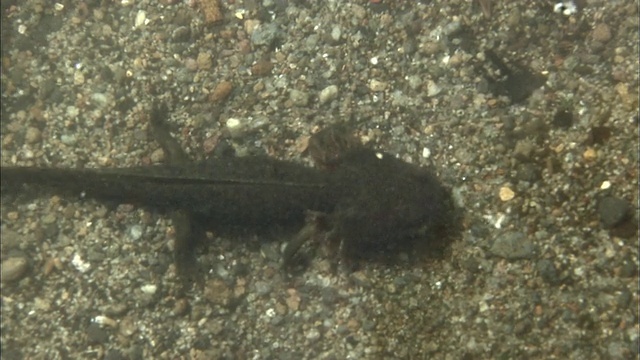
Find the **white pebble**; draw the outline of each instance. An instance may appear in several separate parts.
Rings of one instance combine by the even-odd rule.
[[[144,285],[141,287],[141,291],[146,294],[151,295],[155,294],[157,290],[157,286],[153,284],[146,284],[148,285]]]
[[[236,118],[229,118],[226,123],[226,127],[229,132],[230,135],[235,138],[240,136],[243,132],[244,128],[243,124],[241,120]]]
[[[146,12],[143,10],[139,10],[136,15],[134,23],[134,27],[138,28],[139,27],[146,24]]]

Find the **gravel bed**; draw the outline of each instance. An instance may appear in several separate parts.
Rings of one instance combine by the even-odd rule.
[[[629,359],[638,358],[638,52],[638,0],[581,0],[576,9],[554,10],[555,1],[412,1],[162,0],[2,1],[2,51],[1,164],[5,166],[122,167],[163,162],[164,154],[147,134],[146,112],[157,99],[170,105],[173,132],[194,159],[210,157],[225,136],[239,155],[259,153],[310,165],[303,151],[311,134],[331,124],[345,123],[362,142],[433,170],[452,191],[463,212],[462,229],[443,256],[393,265],[366,263],[356,271],[332,271],[333,254],[319,250],[304,272],[287,277],[280,269],[280,255],[286,236],[270,241],[254,236],[223,238],[210,234],[211,242],[197,257],[208,269],[206,280],[183,293],[172,260],[173,230],[171,220],[147,209],[58,196],[2,193],[2,359]]]

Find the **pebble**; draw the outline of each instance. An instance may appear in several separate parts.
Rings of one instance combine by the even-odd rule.
[[[338,25],[334,25],[331,31],[331,40],[335,43],[339,42],[340,38],[341,40],[342,31],[340,26]]]
[[[220,0],[200,0],[198,2],[201,9],[204,14],[205,24],[214,24],[221,21],[224,17],[220,4]]]
[[[324,104],[337,98],[338,94],[338,87],[335,85],[330,85],[322,90],[319,95],[319,100],[320,104]]]
[[[385,82],[374,79],[373,79],[369,81],[369,89],[374,92],[379,92],[384,91],[387,87],[387,83]]]
[[[521,140],[516,143],[513,152],[513,156],[517,159],[521,161],[526,161],[530,160],[533,152],[535,148],[534,144],[529,140]]]
[[[252,35],[255,30],[259,27],[261,23],[260,20],[254,19],[248,19],[244,22],[243,26],[246,33],[250,36]]]
[[[261,296],[268,295],[272,290],[272,286],[268,283],[264,281],[258,280],[260,281],[256,281],[254,285],[255,289],[256,295]]]
[[[288,289],[287,292],[289,295],[285,300],[288,307],[291,311],[297,311],[299,308],[301,299],[296,290],[294,289]]]
[[[538,272],[542,279],[546,282],[552,285],[558,284],[559,280],[557,270],[552,260],[547,259],[542,259],[536,263],[536,268]]]
[[[220,102],[227,99],[231,93],[233,89],[233,83],[225,80],[218,83],[208,98],[213,102]]]
[[[515,194],[513,190],[506,186],[504,186],[500,188],[499,192],[499,196],[502,202],[503,201],[508,201],[512,200],[515,196]]]
[[[61,134],[60,140],[62,143],[68,146],[74,145],[76,142],[76,137],[73,135],[63,134],[62,136]]]
[[[90,342],[97,344],[102,344],[108,342],[109,336],[106,330],[102,328],[99,324],[95,323],[91,323],[86,329],[86,335]]]
[[[29,144],[34,144],[40,142],[41,138],[41,132],[38,128],[34,127],[28,127],[25,134],[25,141]]]
[[[181,298],[176,301],[173,308],[172,313],[176,316],[181,316],[186,315],[189,311],[190,308],[188,300],[184,298]]]
[[[1,277],[2,282],[10,282],[17,281],[23,278],[26,273],[28,269],[28,260],[24,257],[9,257],[2,262],[0,271]]]
[[[258,60],[251,68],[251,72],[253,75],[260,76],[265,76],[271,73],[271,71],[273,67],[273,65],[269,59],[265,58]]]
[[[198,69],[203,70],[208,70],[212,68],[213,62],[212,58],[210,53],[204,52],[200,52],[197,57],[196,60],[198,67]]]
[[[308,93],[294,89],[290,91],[290,96],[289,98],[294,105],[299,106],[306,106],[308,103],[309,97]]]
[[[610,28],[607,24],[603,23],[599,23],[601,24],[596,25],[594,29],[593,28],[592,36],[593,40],[594,40],[601,43],[605,43],[609,41],[612,37],[612,34]]]
[[[626,220],[630,210],[630,206],[628,202],[617,197],[605,197],[598,202],[598,212],[602,225],[606,228],[614,227]]]
[[[583,153],[583,158],[588,161],[592,161],[596,159],[597,157],[597,151],[593,148],[589,147],[591,148],[587,148]]]
[[[150,155],[150,159],[153,164],[163,163],[161,162],[163,162],[165,158],[165,154],[163,149],[161,148],[157,148],[157,149],[153,151]]]
[[[321,335],[321,334],[316,328],[312,328],[307,332],[306,336],[305,336],[308,341],[313,342],[314,342],[320,339]]]
[[[214,279],[207,281],[204,293],[204,297],[210,302],[215,305],[225,306],[228,305],[231,300],[233,294],[232,290],[224,281],[218,279]]]
[[[253,32],[251,35],[251,42],[255,45],[259,46],[266,45],[270,44],[275,38],[278,32],[278,26],[274,23],[269,23],[265,24],[262,24],[253,30]]]
[[[226,128],[229,133],[231,137],[236,138],[241,136],[245,127],[242,120],[241,120],[237,118],[229,118],[226,122]]]
[[[522,232],[508,232],[497,237],[490,249],[490,251],[493,255],[510,260],[525,259],[531,258],[534,253],[534,246],[531,240]]]
[[[84,72],[77,70],[79,71],[75,71],[73,77],[73,81],[74,85],[83,85],[85,81],[85,77],[83,73]]]
[[[430,97],[438,95],[442,90],[443,89],[439,86],[432,80],[428,80],[427,85],[427,96]]]
[[[141,225],[134,225],[130,227],[129,232],[130,237],[133,241],[137,241],[141,238],[143,233],[143,229]]]

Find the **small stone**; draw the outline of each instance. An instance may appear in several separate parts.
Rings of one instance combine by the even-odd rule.
[[[517,159],[521,161],[525,161],[530,160],[533,152],[535,148],[534,144],[528,140],[521,140],[517,142],[513,151],[513,156]]]
[[[50,213],[50,214],[45,215],[43,219],[42,220],[44,224],[52,224],[56,222],[57,220],[57,218],[55,214]]]
[[[267,295],[271,292],[272,288],[270,284],[264,281],[259,280],[255,282],[254,287],[255,285],[255,293],[259,296],[263,296]]]
[[[146,14],[147,13],[143,10],[139,10],[136,15],[134,22],[134,27],[136,27],[137,28],[142,26],[145,25],[147,19]]]
[[[342,31],[340,26],[336,24],[337,25],[334,25],[331,31],[331,40],[335,43],[339,42],[341,38]]]
[[[301,300],[295,289],[288,289],[287,291],[289,295],[286,300],[287,305],[291,311],[297,311],[299,308],[300,302]]]
[[[255,29],[257,29],[260,25],[260,20],[254,19],[248,19],[244,22],[243,26],[246,33],[250,36],[252,35]]]
[[[232,290],[226,283],[221,280],[217,279],[212,279],[207,282],[206,287],[204,293],[204,297],[210,302],[215,305],[225,306],[229,304],[231,300],[232,296]]]
[[[558,273],[556,268],[554,264],[551,260],[547,259],[542,259],[535,265],[539,275],[541,276],[544,281],[552,285],[558,284],[559,282]]]
[[[112,328],[117,328],[119,323],[115,320],[107,316],[103,315],[99,315],[99,316],[94,317],[93,321],[99,325],[104,326],[106,326]]]
[[[157,289],[157,285],[151,284],[146,284],[141,287],[141,291],[146,294],[149,295],[153,295],[156,293]]]
[[[441,51],[442,47],[439,43],[435,42],[427,42],[421,46],[421,50],[424,54],[429,56],[434,55],[439,52]]]
[[[253,30],[253,32],[251,35],[251,42],[255,45],[259,46],[268,45],[272,43],[276,37],[279,31],[278,26],[274,23],[265,23],[267,24],[262,24]]]
[[[510,232],[501,235],[496,239],[490,249],[490,251],[493,255],[510,260],[524,259],[531,258],[534,253],[534,246],[530,239],[523,233],[519,232]]]
[[[231,93],[233,89],[233,83],[227,80],[219,82],[211,93],[209,97],[210,101],[215,102],[219,102],[227,99]]]
[[[629,260],[625,260],[617,271],[618,275],[624,278],[631,278],[635,276],[637,276],[638,271],[638,267],[634,261]]]
[[[143,227],[140,225],[132,225],[129,230],[129,234],[131,238],[133,241],[137,241],[142,237],[143,233]]]
[[[292,103],[297,106],[306,106],[308,103],[309,97],[308,93],[294,89],[290,91],[290,97],[289,97]]]
[[[190,307],[189,304],[188,300],[184,298],[180,298],[182,299],[178,299],[174,305],[174,306],[172,311],[175,316],[182,316],[188,313]]]
[[[76,137],[73,135],[64,134],[62,135],[61,135],[60,139],[62,143],[68,146],[74,145],[76,142]]]
[[[237,118],[231,118],[227,120],[226,124],[226,128],[232,138],[236,138],[241,136],[243,134],[245,127],[242,120],[241,120]]]
[[[335,85],[330,85],[322,90],[319,95],[319,102],[322,104],[326,103],[335,99],[338,95],[338,87]]]
[[[41,138],[41,132],[38,128],[34,127],[30,127],[26,129],[25,137],[25,141],[29,144],[34,144],[40,142]]]
[[[515,196],[515,194],[513,190],[506,186],[504,186],[500,188],[499,192],[499,196],[502,201],[508,201],[512,200]]]
[[[73,79],[74,86],[75,85],[83,85],[85,81],[85,77],[82,71],[77,70],[79,71],[74,72]]]
[[[131,316],[126,316],[120,321],[119,328],[119,334],[128,337],[132,336],[137,330],[136,326]]]
[[[369,81],[369,89],[374,92],[379,92],[383,91],[387,88],[387,84],[388,83],[373,79]]]
[[[109,336],[105,329],[103,329],[100,325],[96,323],[92,323],[87,327],[86,332],[87,337],[90,342],[97,344],[102,344],[108,342]]]
[[[163,162],[165,158],[165,154],[163,149],[162,148],[158,148],[151,153],[150,158],[150,159],[153,164],[157,164]]]
[[[265,76],[271,73],[273,66],[270,60],[266,58],[265,58],[258,60],[251,68],[251,72],[253,75],[260,76]]]
[[[224,17],[220,4],[220,0],[199,0],[198,2],[202,11],[204,14],[206,24],[214,24],[221,21]]]
[[[630,211],[630,206],[628,202],[623,199],[615,197],[605,197],[598,202],[598,211],[601,223],[606,228],[614,227],[622,223],[628,218]]]
[[[552,124],[557,127],[564,129],[570,128],[574,122],[574,118],[573,114],[569,111],[563,109],[556,112],[553,119]]]
[[[597,25],[596,25],[592,33],[592,36],[593,40],[601,43],[605,43],[609,41],[612,37],[611,29],[610,28],[607,24],[601,23]]]
[[[307,333],[306,336],[305,336],[308,341],[313,342],[314,342],[320,339],[321,335],[319,331],[315,328],[311,328]]]
[[[434,81],[430,80],[428,80],[427,85],[427,96],[430,97],[437,95],[442,91],[442,88],[435,83]]]
[[[26,273],[28,269],[28,260],[24,257],[10,257],[3,261],[1,265],[1,270],[0,270],[2,282],[10,282],[17,281],[23,278]]]
[[[200,52],[197,57],[196,60],[199,69],[202,70],[210,70],[213,64],[212,58],[210,54],[206,52]]]
[[[583,154],[583,158],[588,161],[592,161],[596,159],[597,157],[597,153],[595,149],[593,148],[589,148],[585,150]]]

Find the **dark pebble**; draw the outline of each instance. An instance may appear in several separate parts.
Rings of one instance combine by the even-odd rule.
[[[622,264],[621,268],[620,269],[620,276],[626,278],[628,278],[636,276],[638,272],[638,268],[637,264],[633,261],[629,260],[625,260]]]
[[[624,309],[628,307],[631,302],[633,298],[633,296],[631,292],[627,289],[623,289],[617,298],[617,304],[620,308]]]
[[[609,228],[614,227],[620,224],[626,219],[629,214],[630,207],[628,202],[622,199],[615,197],[606,197],[601,199],[598,205],[598,211],[600,219],[604,227]]]
[[[554,285],[559,283],[559,279],[557,270],[554,264],[551,260],[546,259],[542,259],[536,264],[536,268],[539,274],[545,282],[550,283],[548,284]]]
[[[107,342],[109,338],[109,335],[106,330],[102,328],[99,324],[95,323],[91,323],[86,329],[86,334],[90,342],[98,344],[103,344]]]
[[[572,113],[567,110],[563,109],[556,112],[553,119],[553,122],[552,122],[554,126],[559,128],[566,129],[571,127],[574,121],[574,117]]]
[[[517,172],[516,176],[518,180],[533,183],[537,182],[541,177],[541,172],[539,168],[534,164],[530,163],[520,164],[517,167]]]
[[[596,127],[592,127],[590,134],[590,139],[589,139],[592,144],[597,144],[601,145],[607,142],[611,136],[611,128],[606,126],[594,126]]]

